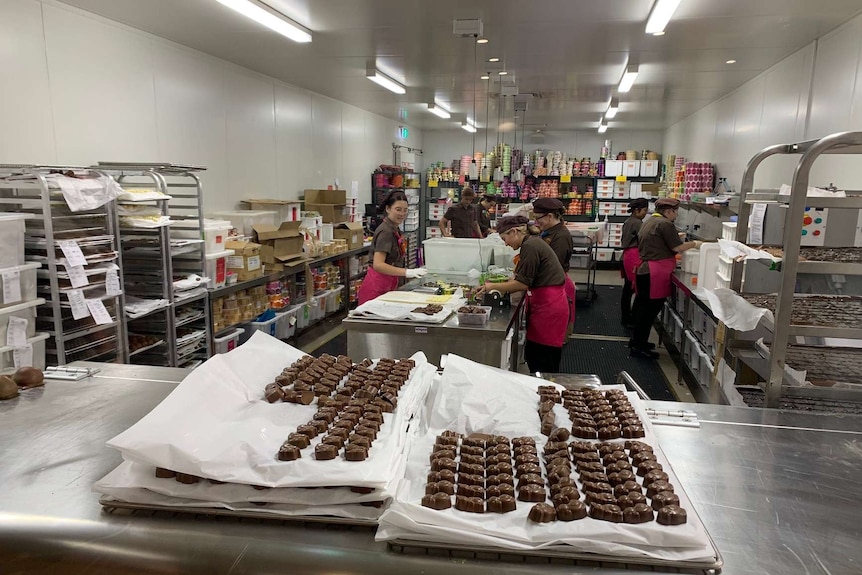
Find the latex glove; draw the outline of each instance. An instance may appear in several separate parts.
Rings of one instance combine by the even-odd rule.
[[[428,273],[427,269],[421,268],[417,268],[413,269],[406,269],[405,277],[408,279],[422,278]]]

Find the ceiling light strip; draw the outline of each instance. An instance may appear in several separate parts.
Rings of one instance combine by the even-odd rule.
[[[623,75],[618,87],[618,93],[626,93],[630,91],[638,75],[638,66],[633,64],[626,65],[626,67]]]
[[[605,119],[611,119],[615,117],[619,109],[619,99],[616,97],[612,97],[609,104],[608,108],[605,114]]]
[[[221,4],[230,8],[264,26],[298,43],[307,43],[312,41],[311,31],[268,6],[257,0],[216,0]]]
[[[680,3],[680,0],[656,0],[649,15],[645,30],[647,34],[659,34],[663,33],[667,25]]]
[[[373,66],[368,66],[366,73],[366,77],[370,80],[387,89],[397,94],[406,94],[406,88],[401,84],[382,73]]]
[[[433,114],[439,117],[444,119],[448,119],[451,117],[451,113],[446,109],[436,102],[432,104],[428,104],[428,110]]]
[[[466,121],[461,123],[461,128],[468,132],[472,133],[476,133],[477,129],[469,119]]]

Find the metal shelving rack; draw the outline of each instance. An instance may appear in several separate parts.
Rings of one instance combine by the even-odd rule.
[[[737,240],[743,243],[747,241],[749,217],[754,203],[777,203],[787,207],[783,237],[783,255],[781,267],[781,286],[775,302],[774,323],[771,327],[772,339],[768,361],[768,378],[765,391],[767,407],[778,408],[783,394],[791,389],[783,386],[788,348],[791,338],[803,338],[805,345],[822,345],[822,338],[838,338],[862,340],[862,326],[858,317],[855,322],[842,328],[792,324],[792,315],[798,273],[860,275],[862,268],[859,264],[842,264],[831,262],[799,262],[803,220],[806,207],[837,209],[862,209],[862,192],[849,192],[846,198],[824,197],[806,197],[812,165],[822,154],[836,154],[855,155],[862,154],[862,132],[843,132],[812,141],[771,146],[758,153],[749,161],[742,179],[737,235]],[[765,159],[775,155],[800,155],[794,174],[789,196],[754,191],[753,184],[756,170]],[[738,292],[741,288],[741,276],[735,269],[730,286]],[[821,394],[825,389],[819,388]]]
[[[402,186],[395,187],[391,186],[381,187],[376,185],[375,176],[385,172],[379,169],[374,171],[371,177],[372,195],[375,205],[379,205],[387,193],[393,190],[399,190],[404,191],[408,198],[408,219],[413,218],[417,223],[409,224],[405,221],[403,228],[403,235],[407,242],[406,267],[411,268],[418,267],[419,263],[420,234],[423,227],[423,213],[421,189],[422,191],[421,174],[408,169],[398,169],[393,166],[388,170],[394,173],[389,175],[401,175],[404,181]],[[406,185],[408,178],[417,180],[418,184],[413,186]]]
[[[143,246],[126,251],[124,261],[129,279],[144,290],[139,294],[168,300],[169,305],[140,318],[127,320],[139,334],[165,334],[166,344],[143,351],[131,358],[135,363],[188,367],[208,358],[213,352],[213,337],[208,292],[202,287],[187,296],[173,287],[177,278],[190,274],[205,275],[205,245],[203,229],[203,189],[197,173],[205,168],[170,164],[120,163],[100,163],[98,167],[110,174],[124,187],[153,189],[167,195],[170,199],[156,200],[162,215],[171,217],[171,225],[151,230],[136,228],[124,231],[125,236],[144,239]],[[129,247],[137,245],[133,239]]]
[[[95,209],[72,212],[65,201],[62,191],[48,180],[53,173],[66,173],[80,179],[95,179],[106,175],[102,171],[87,168],[66,166],[6,165],[0,168],[0,202],[6,210],[30,213],[35,216],[26,221],[26,249],[28,260],[41,262],[43,266],[37,273],[37,291],[47,302],[37,310],[37,329],[51,334],[46,347],[46,364],[61,365],[84,360],[124,363],[128,360],[125,329],[123,292],[108,296],[107,275],[116,271],[120,287],[123,283],[121,256],[118,246],[118,222],[113,200]],[[88,264],[83,267],[89,285],[73,289],[58,242],[72,239],[79,241]],[[79,289],[86,300],[100,300],[110,315],[110,322],[98,324],[89,311],[86,317],[74,319],[68,297]]]

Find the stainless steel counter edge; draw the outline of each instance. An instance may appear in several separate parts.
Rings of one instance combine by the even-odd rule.
[[[25,391],[20,398],[0,403],[0,452],[2,456],[0,504],[0,573],[112,573],[381,573],[572,573],[573,564],[554,560],[490,561],[492,554],[469,555],[436,553],[418,555],[394,553],[373,539],[373,529],[333,528],[277,521],[215,520],[162,513],[125,515],[103,513],[91,485],[119,463],[120,455],[105,446],[105,441],[130,426],[157,405],[186,373],[182,369],[103,365],[100,376],[79,382],[48,382],[44,388]],[[725,574],[858,573],[862,558],[858,514],[862,506],[862,492],[857,488],[862,466],[862,419],[712,405],[646,402],[651,408],[692,410],[700,416],[701,429],[660,426],[655,431],[672,466],[725,559]],[[639,569],[580,565],[576,572],[631,573]]]

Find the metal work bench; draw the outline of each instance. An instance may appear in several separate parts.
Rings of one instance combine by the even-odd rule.
[[[373,529],[324,526],[275,520],[212,518],[160,512],[104,513],[91,486],[121,462],[120,454],[105,446],[105,442],[137,421],[168,395],[187,372],[182,369],[106,364],[80,364],[100,367],[101,374],[78,382],[48,381],[45,387],[26,391],[18,398],[0,403],[0,485],[0,572],[5,574],[78,573],[96,574],[231,573],[374,573],[378,574],[433,573],[559,574],[576,572],[619,573],[647,572],[653,569],[566,561],[484,553],[477,555],[440,551],[420,555],[392,550],[374,540]],[[862,562],[858,513],[862,507],[862,492],[857,488],[862,466],[862,418],[710,405],[647,401],[646,406],[661,410],[687,410],[698,413],[700,428],[655,426],[662,448],[724,558],[724,574],[858,573]]]

